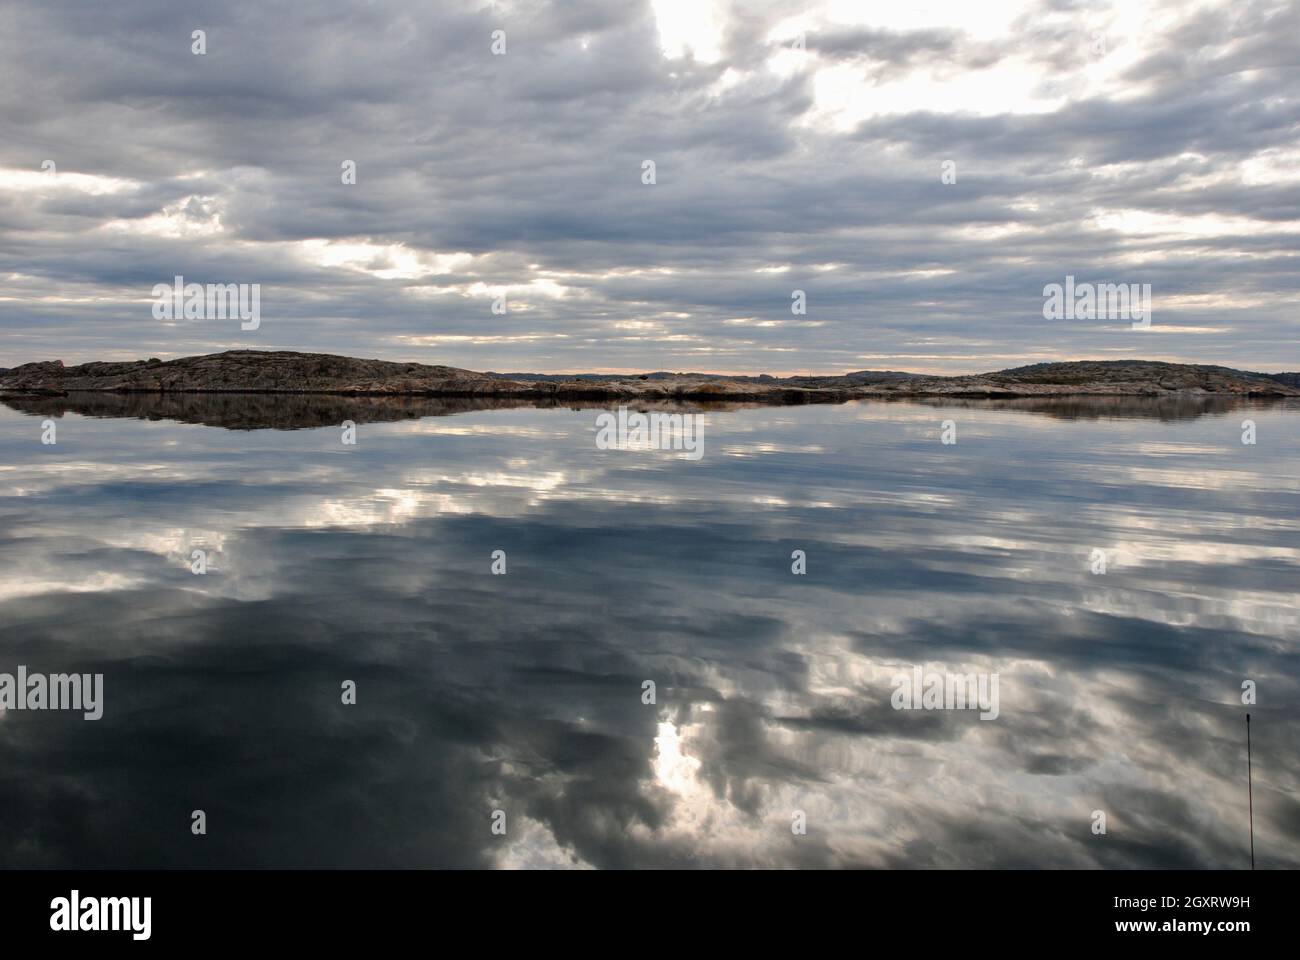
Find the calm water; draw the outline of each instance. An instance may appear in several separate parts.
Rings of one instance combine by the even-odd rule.
[[[73,413],[57,401],[0,410],[0,672],[103,672],[104,716],[13,710],[0,715],[0,866],[497,866],[1248,867],[1244,679],[1259,686],[1252,717],[1256,856],[1261,867],[1300,866],[1300,692],[1296,594],[1300,576],[1300,407],[882,404],[718,410],[705,413],[704,454],[595,449],[596,410],[356,405],[357,445],[339,442],[346,403],[243,399],[154,401],[105,399]],[[893,678],[917,665],[928,671],[999,674],[1000,714],[892,709]],[[189,572],[194,548],[209,552],[207,575]],[[39,442],[45,416],[57,422],[57,445]],[[1241,420],[1257,422],[1258,444],[1241,444]],[[956,420],[957,444],[940,443],[941,420]],[[191,834],[192,810],[206,811],[208,835]],[[507,574],[491,574],[492,551],[506,551]],[[1092,573],[1092,550],[1107,550],[1107,572]],[[807,574],[791,573],[793,550],[806,551]],[[1093,835],[1094,810],[1107,812],[1107,834]],[[356,682],[357,704],[340,703],[346,680]],[[505,811],[506,835],[493,835],[493,810]],[[643,681],[656,682],[656,704],[642,704]]]

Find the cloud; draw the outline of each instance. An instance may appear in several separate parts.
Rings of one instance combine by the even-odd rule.
[[[1294,281],[1300,212],[1294,8],[1284,3],[1009,4],[997,17],[975,17],[959,3],[930,16],[825,1],[792,18],[780,3],[632,4],[565,3],[294,5],[137,0],[125,6],[34,0],[7,4],[0,33],[0,328],[6,344],[0,367],[33,360],[174,356],[232,348],[301,349],[509,370],[683,369],[766,372],[892,368],[963,372],[1039,359],[1148,356],[1275,370],[1299,367]],[[1152,285],[1158,340],[1113,322],[1044,322],[1041,288],[1067,275]],[[149,290],[179,273],[198,282],[262,283],[263,326],[254,334],[207,320],[164,326],[151,318]],[[807,291],[809,325],[788,323],[792,290]],[[207,54],[190,53],[193,30],[206,30]],[[512,309],[493,315],[491,297],[504,289]],[[657,183],[640,182],[645,159],[656,162]],[[343,161],[356,162],[356,184],[341,183]],[[496,29],[506,31],[504,56],[490,49]],[[956,164],[956,184],[939,180],[946,160]]]

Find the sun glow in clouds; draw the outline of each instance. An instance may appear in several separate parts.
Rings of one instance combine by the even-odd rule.
[[[651,0],[657,22],[662,50],[670,59],[690,55],[702,63],[715,63],[721,56],[720,42],[722,31],[720,20],[713,0]]]

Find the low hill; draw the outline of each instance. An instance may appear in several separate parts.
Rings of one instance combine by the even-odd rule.
[[[595,374],[554,375],[481,373],[454,367],[294,352],[242,350],[163,361],[94,362],[67,367],[59,360],[24,364],[0,374],[0,393],[12,395],[61,395],[73,392],[158,393],[246,393],[503,397],[508,398],[627,398],[644,400],[703,399],[792,403],[880,396],[1028,397],[1074,395],[1167,396],[1300,396],[1300,374],[1259,374],[1210,365],[1192,365],[1142,360],[1086,361],[1043,363],[969,376],[932,376],[893,371],[860,371],[843,375],[776,377],[657,372],[631,376]]]

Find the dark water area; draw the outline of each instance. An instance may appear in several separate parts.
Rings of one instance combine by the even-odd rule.
[[[1281,403],[1064,399],[678,407],[703,419],[701,457],[674,450],[597,448],[598,405],[540,407],[468,400],[94,395],[0,405],[0,671],[103,674],[102,719],[57,709],[0,711],[0,867],[360,866],[447,867],[1249,867],[1244,713],[1252,714],[1255,851],[1259,867],[1300,867],[1300,668],[1296,595],[1300,577],[1300,405]],[[996,718],[970,709],[895,709],[899,676],[998,675]],[[356,423],[356,445],[341,443],[341,421]],[[191,833],[193,810],[205,811],[207,834]],[[207,554],[207,573],[192,573],[194,550]]]

